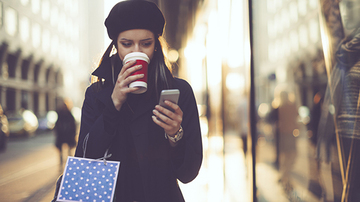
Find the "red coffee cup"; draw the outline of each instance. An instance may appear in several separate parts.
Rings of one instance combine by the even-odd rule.
[[[136,60],[136,63],[132,66],[138,65],[142,65],[142,68],[139,70],[134,72],[132,75],[143,74],[144,74],[144,77],[133,82],[128,86],[131,88],[136,87],[139,89],[133,92],[135,94],[139,94],[143,93],[147,91],[147,79],[148,65],[150,61],[150,60],[146,54],[141,52],[133,52],[128,54],[124,57],[123,64],[129,63],[127,62],[131,61]]]

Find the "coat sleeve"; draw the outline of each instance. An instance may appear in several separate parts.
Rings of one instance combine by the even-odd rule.
[[[175,168],[175,172],[176,176],[181,182],[186,183],[190,182],[197,176],[201,166],[202,162],[203,155],[201,134],[198,111],[196,101],[192,90],[190,86],[186,81],[182,80],[176,80],[180,83],[179,87],[180,91],[179,105],[183,112],[183,117],[182,126],[184,131],[183,138],[181,139],[176,147],[172,148],[172,154],[173,164]]]
[[[116,125],[117,123],[113,120],[119,120],[121,117],[119,112],[115,109],[110,97],[104,102],[100,102],[97,98],[94,86],[90,86],[86,91],[84,100],[82,108],[82,113],[81,120],[80,131],[77,148],[76,149],[75,156],[80,157],[95,158],[93,159],[104,157],[105,151],[109,148],[114,136],[115,132]]]

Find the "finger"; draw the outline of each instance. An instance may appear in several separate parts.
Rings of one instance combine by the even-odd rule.
[[[124,80],[129,76],[135,72],[141,69],[142,67],[142,65],[137,65],[129,67],[127,69],[123,71],[123,68],[122,71],[124,72],[120,73],[119,72],[118,79],[119,80],[121,81],[122,79]]]
[[[180,107],[176,104],[170,101],[166,100],[165,99],[164,103],[173,109],[175,114],[178,114],[182,116],[183,113]]]
[[[118,74],[123,74],[129,67],[133,66],[136,62],[136,60],[132,60],[132,61],[127,62],[129,63],[124,64],[122,68],[121,69],[120,73]]]
[[[121,86],[128,87],[129,85],[129,84],[144,77],[144,74],[138,74],[129,76],[125,79],[124,78],[123,85]]]
[[[176,121],[175,121],[172,119],[156,110],[153,110],[153,114],[160,120],[164,123],[168,125],[176,126]]]
[[[152,115],[152,118],[154,122],[155,123],[161,127],[166,131],[171,130],[172,128],[172,127],[166,124],[160,120],[154,115],[153,117]]]
[[[178,107],[174,107],[175,109],[176,110],[172,109],[175,111],[172,111],[166,108],[159,105],[156,105],[155,108],[157,110],[163,114],[169,117],[174,120],[176,120],[176,121],[181,123],[182,121],[183,112],[182,111],[176,104],[173,104],[177,106]]]

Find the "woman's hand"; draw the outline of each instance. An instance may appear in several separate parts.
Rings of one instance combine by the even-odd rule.
[[[159,105],[156,105],[154,111],[153,109],[153,114],[152,118],[155,123],[164,129],[165,133],[169,135],[169,136],[173,136],[177,133],[180,128],[181,122],[182,124],[183,113],[179,106],[176,104],[166,100],[165,103],[167,105],[175,111],[173,112]]]
[[[129,62],[123,66],[119,74],[112,93],[111,98],[115,107],[118,111],[122,108],[121,107],[126,100],[127,98],[127,94],[137,90],[139,88],[129,88],[129,84],[136,80],[144,77],[144,74],[132,75],[131,74],[136,71],[142,68],[142,66],[141,65],[131,66],[134,65],[136,61],[131,61]]]

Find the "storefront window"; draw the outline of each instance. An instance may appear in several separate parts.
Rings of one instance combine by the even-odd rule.
[[[358,159],[360,142],[360,20],[360,0],[329,0],[309,1],[305,0],[271,1],[264,5],[261,0],[252,1],[253,48],[255,95],[255,101],[257,121],[256,125],[257,133],[252,135],[256,140],[256,159],[255,170],[257,191],[256,196],[258,201],[360,201],[359,189],[360,185],[360,163]],[[287,27],[287,22],[283,20],[279,23],[278,14],[282,13],[282,20],[288,15],[292,24]]]

